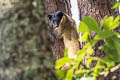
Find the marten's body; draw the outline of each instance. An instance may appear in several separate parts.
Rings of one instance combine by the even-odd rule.
[[[58,38],[61,39],[62,37],[64,42],[65,48],[68,48],[68,57],[71,58],[75,58],[76,56],[77,51],[80,49],[80,45],[78,39],[78,33],[77,33],[75,21],[69,16],[66,14],[62,12],[58,11],[59,12],[56,12],[48,16],[50,20],[50,23],[53,24],[54,28],[53,30],[53,34]]]

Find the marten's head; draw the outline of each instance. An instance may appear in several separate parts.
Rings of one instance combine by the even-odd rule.
[[[63,37],[62,36],[65,25],[67,22],[66,18],[67,20],[66,14],[60,11],[56,11],[58,12],[55,12],[49,15],[48,16],[49,21],[51,26],[53,30],[52,30],[54,34],[55,35],[59,38]]]
[[[56,11],[58,12],[55,12],[51,14],[48,15],[48,20],[49,18],[50,24],[51,24],[55,27],[59,27],[61,24],[65,24],[66,20],[65,17],[66,19],[66,14],[60,11]]]

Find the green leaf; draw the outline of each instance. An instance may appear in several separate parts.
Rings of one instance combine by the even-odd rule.
[[[107,63],[104,63],[108,66],[103,70],[109,69],[108,70],[112,67],[115,66],[115,62],[112,60],[107,56],[106,56],[102,58],[104,59],[103,60]]]
[[[90,70],[83,69],[82,70],[78,70],[74,73],[78,75],[79,75],[90,72]]]
[[[120,38],[114,37],[111,38],[106,40],[106,46],[105,44],[106,47],[104,51],[107,53],[109,53],[108,57],[110,57],[108,58],[116,62],[120,62],[120,47],[119,42],[120,44]]]
[[[56,73],[59,77],[61,79],[65,77],[65,75],[66,71],[61,70],[57,70]]]
[[[107,20],[104,20],[104,28],[107,30],[111,30],[117,28],[120,24],[120,16],[117,16],[114,20],[114,17],[112,16],[109,17],[105,19]]]
[[[81,32],[85,33],[83,32],[89,32],[88,26],[83,22],[81,21],[79,25],[78,33],[79,31],[79,33]]]
[[[55,68],[56,69],[58,69],[62,67],[66,64],[71,62],[72,61],[74,60],[69,58],[64,57],[66,58],[62,58],[56,61]]]
[[[67,71],[66,77],[65,80],[72,80],[74,68],[73,66],[71,69]]]
[[[104,27],[106,30],[110,30],[110,28],[113,22],[114,18],[115,17],[111,16],[107,18],[104,23]]]
[[[120,16],[117,16],[113,22],[113,23],[110,28],[110,30],[117,28],[120,24]]]
[[[113,38],[114,46],[117,52],[116,54],[117,56],[115,57],[119,60],[117,61],[120,62],[120,38]]]
[[[107,16],[105,16],[100,22],[100,27],[103,27],[104,23],[107,18]]]
[[[114,9],[118,8],[119,4],[120,6],[120,1],[118,2],[111,8]]]
[[[82,49],[78,51],[77,54],[77,58],[76,65],[76,69],[79,69],[80,63],[81,63],[83,58],[85,55],[85,53],[83,49]]]
[[[86,80],[96,80],[95,77],[87,77]]]
[[[83,32],[82,40],[83,42],[86,41],[90,40],[90,33],[89,32],[85,32],[84,34]]]
[[[94,49],[93,51],[92,47],[90,47],[87,49],[87,53],[90,55],[92,55],[94,53]]]
[[[86,17],[83,17],[83,22],[88,26],[89,30],[92,30],[96,32],[100,32],[100,30],[99,26],[96,21],[92,18],[88,17],[84,16]]]
[[[106,30],[102,32],[100,32],[100,33],[96,35],[94,39],[97,40],[103,40],[107,38],[111,37],[116,34],[114,34],[114,33]]]
[[[68,57],[68,48],[65,48],[64,57]]]

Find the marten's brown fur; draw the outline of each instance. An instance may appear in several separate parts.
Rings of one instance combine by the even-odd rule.
[[[53,32],[57,37],[57,38],[61,39],[62,37],[64,42],[65,48],[68,48],[68,57],[71,58],[75,58],[76,56],[77,51],[80,49],[80,44],[78,40],[78,34],[76,29],[76,25],[75,22],[71,17],[64,13],[59,11],[59,12],[56,13],[60,14],[58,13],[62,14],[61,21],[60,19],[59,25],[58,25],[54,28]]]

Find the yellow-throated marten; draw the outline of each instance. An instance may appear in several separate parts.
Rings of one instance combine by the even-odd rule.
[[[69,16],[66,14],[60,11],[56,11],[58,12],[55,12],[49,15],[48,16],[50,23],[51,26],[53,26],[52,29],[52,33],[55,37],[56,35],[56,38],[60,39],[63,38],[65,48],[68,48],[68,57],[71,58],[75,58],[76,56],[77,51],[80,49],[80,44],[78,40],[78,33],[77,33],[75,21]]]

